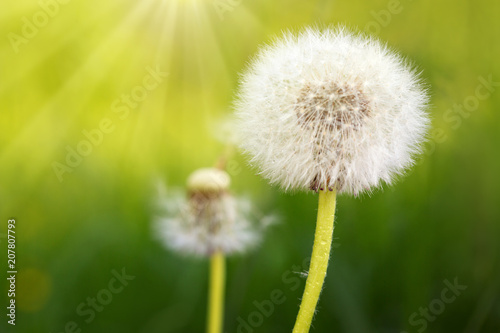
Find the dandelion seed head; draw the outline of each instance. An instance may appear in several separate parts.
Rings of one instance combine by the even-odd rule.
[[[230,177],[226,172],[215,168],[197,169],[187,180],[187,193],[182,196],[178,194],[173,195],[163,194],[159,201],[160,205],[164,208],[162,214],[156,219],[155,230],[158,237],[166,246],[174,250],[188,255],[209,256],[216,251],[221,251],[226,254],[239,253],[245,252],[259,243],[264,227],[260,228],[260,223],[255,223],[252,218],[253,206],[248,199],[233,196],[229,191]]]
[[[368,191],[384,182],[389,183],[413,163],[414,156],[419,152],[429,121],[426,110],[428,98],[414,69],[401,58],[375,39],[352,33],[343,28],[322,30],[306,29],[299,34],[285,33],[283,37],[264,47],[252,61],[243,75],[235,106],[241,147],[264,177],[286,190],[317,190],[321,188],[328,188],[352,194]]]

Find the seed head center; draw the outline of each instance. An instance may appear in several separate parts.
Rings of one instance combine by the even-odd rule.
[[[341,86],[335,83],[328,82],[319,84],[306,84],[300,91],[296,104],[296,114],[300,125],[305,128],[312,129],[317,133],[340,131],[347,129],[359,129],[366,118],[370,116],[370,111],[365,93],[358,86]]]

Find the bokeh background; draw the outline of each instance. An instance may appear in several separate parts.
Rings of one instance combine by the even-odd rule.
[[[166,181],[168,189],[181,189],[187,176],[196,168],[211,166],[226,148],[223,124],[230,114],[239,74],[260,44],[268,42],[282,31],[312,24],[324,25],[341,23],[376,35],[417,64],[431,92],[433,127],[426,151],[415,167],[394,185],[359,198],[339,197],[333,257],[312,332],[500,332],[500,155],[500,61],[500,2],[493,0],[412,0],[341,1],[195,0],[21,1],[5,0],[0,11],[0,246],[1,332],[148,332],[203,332],[205,327],[207,280],[207,261],[182,257],[164,249],[151,230],[156,179]],[[312,246],[317,200],[314,194],[284,194],[260,179],[239,154],[234,155],[233,192],[253,199],[259,214],[278,214],[282,222],[269,229],[259,249],[246,256],[230,258],[228,265],[225,332],[291,332],[305,280],[299,277]],[[17,326],[7,325],[6,228],[8,218],[17,219]],[[76,311],[79,305],[108,287],[114,271],[124,270],[135,278],[87,323]],[[455,282],[468,287],[441,310],[439,301],[446,281]],[[267,316],[260,314],[255,302],[268,301],[273,290],[280,290],[286,299]],[[157,88],[147,90],[140,88],[149,71],[160,71]],[[91,132],[102,125],[107,131],[88,148],[84,131]],[[70,150],[79,146],[88,156],[69,158],[73,166],[61,169]],[[141,101],[123,109],[122,94],[136,93]],[[427,319],[418,311],[431,305],[440,314]],[[483,80],[496,82],[485,87]],[[238,317],[251,324],[246,328]]]

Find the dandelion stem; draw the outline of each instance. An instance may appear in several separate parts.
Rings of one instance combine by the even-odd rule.
[[[312,256],[307,280],[299,311],[293,331],[293,333],[305,333],[309,332],[310,327],[326,274],[329,260],[334,226],[334,217],[336,202],[336,190],[330,191],[319,191],[319,200],[317,220]]]
[[[210,279],[208,307],[207,333],[221,333],[223,324],[224,300],[225,270],[225,259],[223,253],[218,251],[211,256],[210,263]]]

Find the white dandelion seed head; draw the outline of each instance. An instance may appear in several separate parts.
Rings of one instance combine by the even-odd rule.
[[[339,192],[356,194],[379,186],[382,181],[388,183],[412,164],[414,155],[418,153],[425,136],[429,121],[426,111],[428,97],[416,72],[400,57],[373,38],[352,33],[342,28],[322,30],[308,29],[298,34],[287,33],[270,45],[265,46],[252,61],[242,77],[238,97],[235,104],[241,148],[248,154],[263,176],[286,190],[335,189]]]
[[[196,170],[188,179],[187,184],[188,189],[187,198],[178,194],[171,196],[165,193],[159,202],[163,209],[163,215],[158,217],[155,226],[156,233],[161,241],[168,247],[176,251],[186,254],[205,256],[209,256],[215,251],[221,251],[226,254],[239,253],[245,252],[259,243],[263,228],[252,221],[252,205],[247,199],[233,197],[228,190],[230,179],[226,172],[213,168]]]

